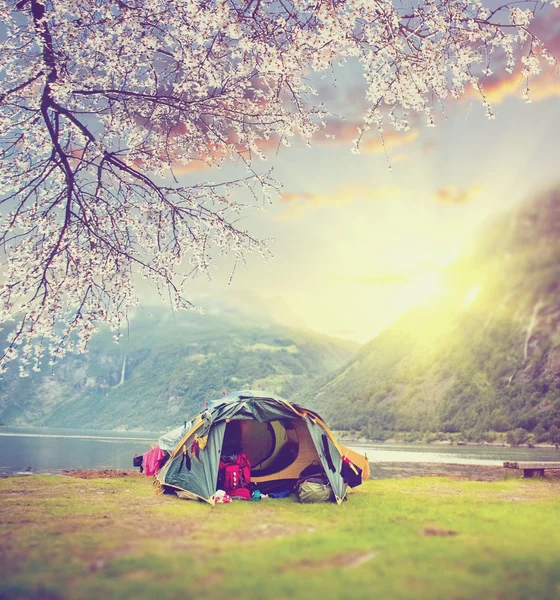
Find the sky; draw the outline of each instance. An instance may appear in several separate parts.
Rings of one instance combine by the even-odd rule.
[[[333,97],[349,119],[330,121],[328,131],[337,135],[335,140],[318,139],[310,149],[299,143],[271,155],[269,161],[282,185],[282,196],[266,211],[256,211],[246,218],[242,226],[261,239],[267,239],[272,256],[268,261],[249,255],[246,265],[238,265],[231,283],[232,262],[218,258],[210,283],[199,277],[186,289],[204,310],[212,310],[212,300],[256,296],[270,302],[280,319],[324,334],[365,342],[391,324],[403,311],[438,294],[442,270],[458,257],[485,220],[560,182],[560,76],[549,67],[531,83],[532,103],[523,101],[518,72],[492,77],[485,87],[497,118],[489,121],[481,104],[471,95],[447,105],[432,129],[417,121],[407,133],[385,133],[387,156],[375,132],[367,139],[360,155],[350,153],[359,120],[351,118],[360,112],[360,74],[351,70],[343,74],[336,90],[325,80],[323,92]],[[555,18],[540,27],[551,51],[560,59],[560,18]],[[218,175],[207,171],[202,175],[217,180],[228,176],[227,164]]]

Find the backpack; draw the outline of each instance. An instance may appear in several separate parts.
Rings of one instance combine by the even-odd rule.
[[[295,493],[299,502],[304,503],[329,502],[333,499],[333,493],[327,476],[322,466],[318,464],[313,463],[301,471],[300,478],[296,485]]]
[[[218,489],[222,489],[229,493],[239,488],[245,488],[250,484],[251,472],[250,462],[246,453],[242,452],[236,458],[234,462],[224,462],[222,459],[219,464],[218,483]]]
[[[238,488],[231,492],[231,496],[233,499],[250,500],[252,499],[252,495],[248,488]]]
[[[299,478],[299,482],[313,475],[317,476],[321,476],[325,474],[324,468],[322,466],[318,461],[314,461],[303,469],[300,473]]]
[[[330,485],[313,481],[309,478],[301,483],[296,490],[296,495],[299,502],[304,503],[311,503],[328,502],[333,499],[333,493]]]
[[[223,489],[228,493],[242,486],[241,475],[241,471],[239,465],[235,464],[229,464],[224,467],[224,478]]]

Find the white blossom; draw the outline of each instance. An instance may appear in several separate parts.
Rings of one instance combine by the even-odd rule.
[[[406,131],[414,113],[420,113],[429,126],[435,125],[434,111],[447,97],[460,98],[469,84],[477,90],[489,118],[495,117],[482,88],[493,55],[506,55],[505,71],[512,72],[521,57],[525,77],[539,73],[541,60],[555,62],[530,30],[533,16],[543,3],[511,2],[491,11],[478,0],[371,1],[221,0],[0,0],[3,32],[0,42],[0,174],[1,195],[0,238],[3,250],[3,277],[0,287],[0,323],[16,320],[0,360],[0,373],[8,360],[20,359],[22,376],[39,369],[44,359],[52,366],[68,352],[84,352],[100,324],[109,325],[117,344],[128,313],[139,301],[134,282],[138,276],[154,282],[160,296],[175,309],[193,308],[186,296],[189,275],[210,273],[213,251],[229,253],[236,262],[253,250],[266,256],[266,245],[235,224],[247,205],[265,206],[279,185],[268,173],[262,174],[252,165],[265,157],[264,144],[290,145],[296,135],[308,143],[326,123],[327,111],[319,101],[313,73],[330,73],[338,64],[358,64],[363,71],[368,107],[351,152],[359,153],[362,137],[371,130],[383,139],[384,124]],[[198,161],[215,166],[232,157],[247,167],[247,177],[233,181],[182,186],[174,171]]]

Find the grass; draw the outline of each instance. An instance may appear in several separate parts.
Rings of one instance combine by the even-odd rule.
[[[84,480],[59,476],[34,476],[0,480],[0,598],[136,598],[244,598],[303,598],[418,598],[545,599],[560,598],[560,481],[510,479],[493,483],[459,482],[443,478],[369,481],[354,491],[344,505],[299,505],[291,499],[209,506],[168,496],[156,496],[148,478],[133,477]]]

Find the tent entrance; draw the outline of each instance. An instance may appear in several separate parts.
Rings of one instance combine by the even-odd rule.
[[[265,422],[261,422],[251,419],[245,420],[231,420],[226,426],[221,456],[225,457],[242,452],[246,453],[252,466],[251,473],[252,478],[263,476],[283,470],[295,461],[299,452],[299,445],[298,436],[292,420],[287,419]]]
[[[242,452],[246,453],[252,466],[251,471],[251,480],[255,483],[274,480],[292,479],[297,480],[302,470],[311,463],[321,461],[315,445],[310,435],[306,422],[300,418],[260,422],[253,419],[232,420],[226,425],[222,449],[222,459]]]

